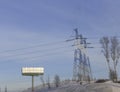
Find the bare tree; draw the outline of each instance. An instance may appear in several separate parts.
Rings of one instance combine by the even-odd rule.
[[[5,88],[5,92],[7,92],[7,85]]]
[[[119,42],[117,38],[118,37],[112,37],[111,40],[111,57],[113,61],[114,71],[115,76],[114,74],[115,78],[115,81],[117,81],[117,72],[116,68],[118,63],[118,61],[120,57],[120,49]]]
[[[45,87],[45,82],[43,76],[40,77],[43,87]]]
[[[102,51],[105,57],[108,64],[109,71],[109,75],[110,79],[114,80],[112,81],[117,81],[117,68],[116,70],[118,63],[118,61],[120,57],[120,50],[119,39],[118,41],[117,37],[113,36],[115,37],[112,37],[110,41],[109,41],[108,37],[104,37],[100,39],[100,42],[102,46],[103,50]],[[113,68],[110,67],[110,56],[113,62]],[[109,44],[109,43],[111,43],[110,47]]]
[[[50,79],[48,75],[48,78],[46,82],[47,82],[48,89],[52,88],[51,87],[50,83]]]
[[[55,75],[54,80],[55,86],[58,87],[59,87],[60,83],[60,77],[57,75]]]
[[[116,80],[116,75],[114,70],[112,68],[111,71],[110,76],[109,74],[110,79],[114,81],[115,78]]]
[[[110,76],[111,72],[110,62],[110,58],[109,45],[109,38],[108,37],[104,37],[100,39],[100,43],[101,43],[103,49],[102,50],[103,53],[106,59],[108,65],[109,73]]]

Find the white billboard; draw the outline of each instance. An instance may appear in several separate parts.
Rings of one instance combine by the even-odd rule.
[[[25,67],[23,68],[22,69],[22,75],[29,76],[34,76],[43,75],[44,73],[44,68],[40,67]]]

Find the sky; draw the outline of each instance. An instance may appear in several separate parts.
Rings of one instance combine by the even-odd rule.
[[[0,86],[3,91],[6,85],[10,91],[16,90],[22,90],[31,87],[31,77],[21,76],[21,67],[32,67],[30,66],[38,67],[45,67],[45,72],[44,77],[46,81],[48,75],[52,80],[57,73],[62,79],[72,78],[73,69],[74,53],[74,46],[73,48],[74,41],[68,42],[64,42],[67,40],[72,38],[75,34],[73,30],[76,28],[78,28],[80,34],[87,38],[88,43],[89,42],[93,44],[89,45],[95,47],[94,49],[87,49],[87,53],[90,58],[91,65],[94,78],[106,78],[108,77],[106,64],[105,59],[101,51],[101,46],[99,43],[99,39],[104,36],[116,36],[120,37],[120,17],[119,19],[120,14],[119,9],[120,10],[120,0],[0,0],[0,73],[1,71],[0,78]],[[40,77],[35,77],[35,86],[40,85],[41,81],[40,82]]]

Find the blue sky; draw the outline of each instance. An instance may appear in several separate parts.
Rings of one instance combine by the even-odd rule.
[[[103,36],[120,36],[120,17],[119,19],[120,14],[119,10],[120,10],[120,0],[33,0],[1,0],[0,3],[0,60],[0,70],[1,74],[0,79],[0,85],[3,91],[6,84],[9,90],[16,90],[23,89],[27,88],[31,86],[31,81],[30,77],[23,77],[21,74],[21,68],[25,66],[43,66],[45,69],[45,80],[49,74],[51,80],[55,74],[59,74],[63,78],[72,78],[72,71],[74,56],[73,58],[74,51],[74,47],[70,46],[74,43],[72,42],[60,42],[66,40],[70,38],[70,37],[74,35],[73,29],[77,28],[79,29],[79,33],[84,35],[84,36],[89,38],[88,41],[94,44],[90,45],[98,48],[88,49],[88,55],[90,58],[94,77],[100,78],[107,77],[106,69],[106,63],[101,51],[99,43],[99,39]],[[40,85],[40,78],[36,76],[36,85]],[[45,44],[38,47],[32,48],[28,47],[42,45],[40,44]],[[17,50],[16,49],[21,48],[28,48],[21,50]],[[16,51],[10,52],[5,50],[16,50]],[[33,54],[29,54],[33,52]]]

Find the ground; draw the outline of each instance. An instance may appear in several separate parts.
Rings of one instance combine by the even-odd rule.
[[[113,82],[99,83],[92,83],[88,84],[88,83],[80,85],[79,83],[71,82],[70,82],[66,84],[63,84],[59,87],[58,88],[54,87],[50,88],[52,89],[45,88],[47,87],[43,88],[36,87],[35,92],[120,92],[120,84],[112,83]],[[23,91],[26,92],[30,92],[30,88],[29,90]]]

